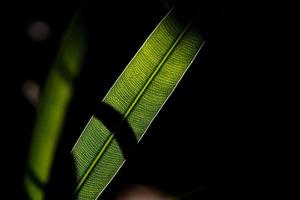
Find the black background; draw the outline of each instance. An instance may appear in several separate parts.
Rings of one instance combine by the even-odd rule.
[[[274,166],[266,164],[280,153],[273,148],[273,135],[271,130],[280,129],[280,125],[274,120],[278,111],[273,109],[276,103],[270,96],[277,85],[272,78],[275,68],[271,70],[265,61],[264,45],[255,39],[264,36],[260,28],[252,29],[252,19],[258,13],[250,12],[243,7],[235,8],[218,1],[200,1],[194,4],[201,7],[201,19],[198,23],[200,30],[208,41],[172,96],[163,108],[130,158],[103,195],[108,199],[112,198],[125,187],[134,184],[143,184],[153,186],[175,196],[197,188],[202,188],[195,199],[211,199],[216,197],[237,198],[255,197],[269,188],[269,182],[276,182],[278,176],[273,176]],[[3,194],[11,195],[9,199],[23,199],[22,181],[35,113],[34,107],[26,100],[21,92],[22,84],[28,79],[36,81],[42,88],[57,51],[62,34],[74,11],[81,2],[65,0],[60,2],[42,1],[10,2],[1,7],[2,13],[2,50],[4,57],[1,63],[2,108],[3,126],[1,133],[1,144],[4,153],[2,158],[3,180],[6,186]],[[68,151],[76,139],[101,100],[146,38],[169,9],[160,1],[136,1],[84,2],[87,30],[89,34],[88,55],[79,79],[75,83],[75,96],[70,105],[64,130],[63,147],[61,151]],[[29,23],[40,19],[51,26],[51,35],[48,40],[41,42],[32,42],[26,31]]]

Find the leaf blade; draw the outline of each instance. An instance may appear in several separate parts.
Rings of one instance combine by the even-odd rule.
[[[120,121],[113,131],[108,130],[105,124],[94,116],[91,119],[71,152],[74,158],[76,167],[76,173],[78,180],[76,191],[78,199],[96,199],[104,189],[123,164],[125,160],[120,144],[114,137],[118,132],[123,123],[128,123],[136,139],[139,141],[163,105],[167,100],[190,65],[201,48],[204,41],[200,35],[190,28],[190,24],[183,26],[175,20],[173,10],[171,10],[150,35],[137,53],[127,66],[113,86],[101,102],[112,107],[122,116]]]

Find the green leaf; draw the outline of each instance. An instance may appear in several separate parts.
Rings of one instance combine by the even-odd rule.
[[[62,42],[56,61],[50,71],[38,109],[38,113],[33,132],[32,140],[29,151],[29,156],[27,166],[27,171],[25,177],[25,189],[30,199],[38,200],[40,199],[44,199],[44,189],[48,182],[51,169],[57,146],[61,133],[66,112],[73,93],[73,81],[78,75],[85,55],[86,45],[80,17],[76,15],[72,21],[63,38]]]
[[[90,120],[71,152],[73,156],[76,168],[77,184],[75,194],[78,199],[97,199],[124,163],[126,159],[128,151],[132,149],[132,145],[126,141],[133,137],[134,142],[139,141],[163,105],[169,97],[201,48],[204,42],[200,34],[192,28],[191,23],[187,24],[180,24],[175,18],[174,10],[171,10],[150,35],[107,94],[104,98],[98,111]],[[109,117],[113,118],[110,123]]]

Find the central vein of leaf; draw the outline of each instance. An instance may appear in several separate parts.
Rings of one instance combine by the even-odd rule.
[[[158,66],[156,67],[154,71],[148,79],[141,90],[139,92],[130,106],[124,115],[119,125],[116,129],[110,136],[107,140],[104,145],[101,149],[92,163],[84,174],[80,181],[79,182],[75,190],[75,193],[79,192],[80,189],[101,157],[113,139],[115,134],[118,130],[121,124],[127,119],[129,115],[136,105],[141,98],[144,93],[160,70],[165,62],[173,51],[184,35],[188,29],[190,27],[191,23],[189,23],[180,34],[169,50],[160,62]]]

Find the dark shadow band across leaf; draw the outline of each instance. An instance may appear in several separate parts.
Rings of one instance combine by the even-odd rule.
[[[121,119],[123,118],[122,114],[116,111],[113,107],[106,103],[102,102],[98,108],[94,116],[101,121],[107,127],[110,132],[114,133],[114,136],[120,147],[123,155],[126,160],[134,147],[138,142],[138,141],[132,129],[126,121],[126,120]]]
[[[37,192],[44,195],[43,199],[48,200],[60,199],[69,200],[75,200],[74,191],[73,193],[76,182],[76,179],[74,169],[74,164],[73,159],[69,154],[60,152],[59,156],[56,157],[52,167],[51,174],[50,178],[47,183],[43,183],[35,173],[31,169],[27,169],[26,177],[27,183],[32,188]],[[31,199],[28,193],[26,199]]]
[[[46,190],[46,186],[37,176],[32,170],[33,169],[27,169],[26,174],[27,178],[30,179],[30,180],[39,190],[44,191]]]

